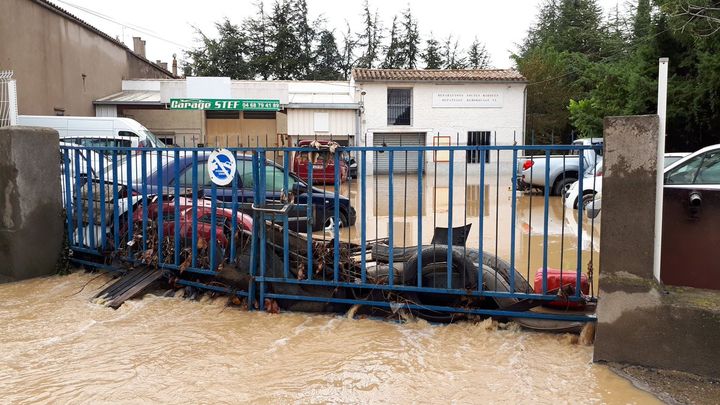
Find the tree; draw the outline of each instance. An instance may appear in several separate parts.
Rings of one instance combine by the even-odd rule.
[[[185,76],[228,76],[234,79],[247,79],[253,77],[253,70],[249,58],[248,40],[241,29],[226,19],[221,22],[215,24],[220,39],[211,39],[201,31],[197,29],[202,45],[185,53],[192,62],[185,63],[183,69]]]
[[[651,20],[651,9],[650,0],[638,0],[633,23],[633,40],[636,41],[646,38],[650,33],[652,29]]]
[[[403,52],[404,45],[398,34],[397,25],[397,17],[394,16],[389,35],[390,42],[386,49],[384,61],[381,65],[381,68],[386,69],[397,69],[402,68],[405,63]]]
[[[445,63],[442,57],[442,50],[438,41],[432,35],[426,42],[425,50],[421,55],[422,60],[425,62],[425,69],[441,69]]]
[[[409,69],[415,69],[417,65],[417,61],[419,54],[420,37],[419,33],[417,20],[413,18],[410,7],[408,7],[403,13],[403,24],[402,47],[400,53],[402,62],[402,67]]]
[[[357,44],[357,40],[355,39],[350,26],[346,20],[347,31],[343,35],[343,43],[341,59],[340,70],[341,70],[343,79],[349,79],[352,68],[355,62],[354,55],[354,51]]]
[[[457,40],[453,41],[452,35],[449,35],[445,42],[443,46],[442,52],[445,64],[444,63],[444,68],[449,69],[464,69],[467,65],[466,58],[462,57],[458,49],[458,45],[459,45]]]
[[[314,55],[312,69],[312,79],[317,80],[339,80],[343,77],[342,66],[342,58],[337,48],[335,37],[333,32],[328,30],[322,30],[319,34],[319,43]]]
[[[273,7],[273,11],[269,19],[269,41],[271,48],[269,55],[269,68],[274,78],[284,80],[301,78],[303,75],[303,68],[298,59],[298,55],[302,55],[303,51],[303,47],[300,40],[297,36],[290,19],[292,15],[291,3],[286,0],[281,1],[276,1]]]
[[[485,45],[480,43],[476,36],[468,51],[468,67],[475,69],[484,69],[489,67],[490,61],[490,56],[487,51]]]
[[[315,24],[310,24],[308,20],[308,12],[306,0],[292,0],[289,4],[290,15],[288,17],[289,22],[294,29],[295,37],[300,45],[300,53],[295,56],[297,65],[298,74],[297,78],[302,79],[306,79],[312,77],[313,51],[313,44],[316,38],[317,33]]]
[[[248,44],[248,51],[250,59],[250,64],[253,71],[253,76],[259,76],[266,80],[270,77],[270,50],[268,24],[268,17],[264,9],[264,4],[261,0],[256,3],[257,11],[256,19],[251,17],[244,20],[242,24],[242,31],[247,34]]]
[[[380,25],[377,9],[374,14],[370,10],[368,0],[365,0],[363,7],[363,14],[364,25],[363,30],[358,36],[360,44],[364,49],[363,54],[356,60],[356,66],[363,68],[370,68],[374,67],[378,59],[379,53],[380,43],[382,39],[382,29]]]

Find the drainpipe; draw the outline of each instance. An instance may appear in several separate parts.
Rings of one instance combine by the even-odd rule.
[[[659,119],[659,129],[657,151],[656,196],[655,207],[655,221],[654,252],[653,271],[655,279],[659,282],[661,275],[661,267],[662,226],[663,208],[664,162],[666,127],[667,95],[668,69],[668,58],[660,58],[659,63],[658,86],[658,103],[657,112]]]

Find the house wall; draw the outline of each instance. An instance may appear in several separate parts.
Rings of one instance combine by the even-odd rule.
[[[121,80],[129,78],[168,78],[168,75],[126,49],[69,18],[60,14],[41,2],[29,0],[2,0],[0,4],[0,37],[2,41],[0,48],[0,70],[12,70],[17,83],[19,113],[27,115],[56,115],[56,109],[63,110],[65,115],[84,116],[95,116],[93,101],[121,90]]]
[[[399,82],[356,82],[357,93],[366,92],[362,98],[365,111],[362,122],[362,136],[358,141],[361,145],[366,141],[369,146],[373,144],[374,133],[403,133],[422,132],[427,133],[426,145],[432,145],[434,136],[450,136],[452,145],[467,145],[467,131],[492,131],[494,143],[497,135],[497,145],[522,144],[523,138],[524,108],[525,102],[524,93],[525,83],[456,83],[450,84]],[[433,94],[440,92],[494,92],[500,94],[502,101],[500,107],[433,107]],[[412,109],[410,126],[387,126],[387,88],[412,88]],[[455,161],[464,161],[465,153],[455,153]],[[433,154],[426,154],[426,162],[433,162]],[[371,172],[372,162],[369,158],[369,168]]]

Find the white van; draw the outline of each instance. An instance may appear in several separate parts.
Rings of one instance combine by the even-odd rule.
[[[135,120],[129,118],[109,117],[83,117],[61,116],[42,116],[20,115],[18,119],[18,125],[44,127],[52,128],[58,131],[60,139],[69,143],[86,146],[111,147],[166,147],[163,143],[150,131]]]

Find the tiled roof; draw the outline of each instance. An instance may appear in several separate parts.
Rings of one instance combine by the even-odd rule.
[[[352,75],[356,82],[377,81],[481,81],[525,82],[527,80],[519,72],[513,69],[401,69],[374,69],[356,68],[352,70]]]
[[[171,72],[152,62],[142,55],[136,53],[122,42],[101,31],[88,23],[48,0],[32,0],[37,4],[64,17],[73,21],[125,50],[131,54],[171,78],[175,77]]]

